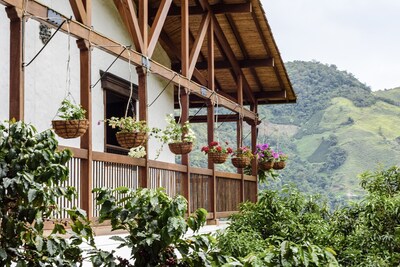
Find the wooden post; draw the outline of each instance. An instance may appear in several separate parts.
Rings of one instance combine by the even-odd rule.
[[[208,50],[208,88],[214,92],[215,92],[215,83],[214,60],[214,25],[212,19],[209,24],[208,33],[208,44],[207,42]],[[213,218],[215,220],[208,223],[212,224],[218,224],[217,217],[217,201],[219,201],[217,195],[217,179],[215,171],[215,164],[209,160],[208,163],[208,168],[212,169],[213,173],[211,183],[211,200],[213,212]],[[214,104],[213,100],[209,100],[207,108],[207,128],[208,144],[214,140],[215,117],[215,113]],[[225,201],[224,199],[220,201]]]
[[[258,123],[258,119],[251,122],[251,141],[252,151],[255,151],[256,149],[258,133],[257,128]],[[256,189],[256,193],[258,196],[258,184],[257,165],[258,165],[257,158],[253,160],[252,169],[252,174],[253,176],[257,176]],[[257,103],[251,106],[251,110],[256,113],[258,112],[258,108]]]
[[[87,118],[89,121],[89,127],[86,132],[81,138],[80,148],[88,150],[87,159],[81,159],[80,187],[80,193],[81,197],[80,204],[82,209],[86,210],[89,219],[93,217],[92,190],[92,181],[93,177],[92,172],[92,129],[93,125],[92,116],[91,89],[91,53],[89,44],[86,40],[80,39],[76,41],[80,52],[80,101],[82,106],[87,112]]]
[[[139,120],[148,122],[148,118],[147,97],[147,73],[146,68],[142,67],[138,67],[136,68],[138,75],[138,87],[139,109]],[[140,187],[145,188],[149,187],[148,186],[148,177],[149,173],[148,158],[148,152],[145,157],[145,166],[141,167],[139,167],[139,183]],[[146,142],[144,146],[146,151],[148,151],[148,142]]]
[[[24,120],[24,80],[23,57],[23,49],[24,27],[24,23],[25,23],[22,10],[18,9],[15,7],[7,7],[6,10],[8,16],[10,20],[10,64],[9,97],[9,119]]]
[[[241,112],[243,108],[243,78],[241,74],[239,74],[237,78],[237,99],[239,106]],[[239,119],[237,122],[237,148],[241,147],[243,144],[243,117],[241,113],[239,115]],[[245,200],[245,196],[244,177],[244,173],[243,168],[238,169],[238,170],[241,175],[240,196],[240,202],[244,202]]]
[[[181,3],[181,65],[182,75],[188,78],[189,66],[189,0],[182,0]],[[189,154],[185,154],[187,155],[182,155],[182,164],[187,166],[187,173],[183,173],[183,196],[187,199],[188,203],[188,214],[192,213],[191,208],[191,203],[190,180],[190,169],[189,167],[190,163],[189,158]],[[189,118],[189,95],[184,90],[179,96],[177,96],[181,98],[182,113],[181,124],[185,123]]]

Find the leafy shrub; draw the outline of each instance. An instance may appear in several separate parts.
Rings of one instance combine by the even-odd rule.
[[[85,212],[79,209],[73,209],[68,211],[71,221],[72,231],[69,232],[70,238],[65,237],[66,232],[64,223],[55,221],[53,230],[50,234],[44,235],[44,222],[58,214],[59,210],[56,200],[59,196],[70,199],[75,193],[73,188],[65,188],[59,185],[68,178],[68,170],[65,164],[71,157],[71,152],[67,150],[57,151],[57,142],[52,131],[48,130],[38,134],[36,130],[32,125],[12,121],[5,124],[0,124],[0,200],[1,204],[0,209],[0,266],[9,266],[14,263],[18,266],[75,266],[83,260],[82,251],[79,245],[86,239],[91,243],[93,242],[91,229],[88,225]]]

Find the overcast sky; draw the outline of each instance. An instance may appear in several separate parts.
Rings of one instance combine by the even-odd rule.
[[[345,70],[354,74],[360,81],[365,83],[375,90],[398,87],[400,86],[400,0],[261,0],[278,46],[284,61],[303,60],[316,60],[323,63],[334,64],[341,70]]]

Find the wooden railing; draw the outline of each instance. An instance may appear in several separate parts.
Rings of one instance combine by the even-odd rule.
[[[193,211],[199,208],[204,208],[210,213],[208,218],[213,219],[227,217],[231,214],[238,211],[239,204],[244,201],[248,200],[254,202],[257,200],[257,180],[255,176],[249,176],[240,174],[215,171],[209,169],[189,167],[190,179],[190,192],[189,196],[190,210]],[[135,189],[139,187],[139,176],[138,167],[143,167],[146,163],[144,159],[135,159],[127,156],[100,152],[93,152],[93,161],[92,163],[93,175],[91,183],[92,189],[101,187],[114,188],[123,186]],[[163,187],[168,195],[172,197],[178,194],[184,195],[183,184],[183,180],[184,174],[188,172],[188,167],[184,165],[149,160],[147,163],[149,168],[149,173],[147,183],[148,188],[158,188]],[[87,151],[83,149],[70,148],[74,154],[74,158],[67,164],[70,170],[69,179],[63,186],[74,186],[77,190],[79,196],[70,203],[64,199],[59,199],[58,204],[63,208],[69,208],[73,206],[80,206],[81,197],[85,197],[80,192],[80,166],[81,160],[87,158]],[[91,213],[93,217],[98,217],[98,207],[95,202],[95,196],[87,196],[92,203],[92,209]],[[66,215],[64,211],[61,215],[65,217]]]

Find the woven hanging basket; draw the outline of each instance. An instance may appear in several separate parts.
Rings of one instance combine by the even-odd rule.
[[[264,171],[269,170],[273,168],[274,162],[272,161],[268,161],[266,162],[260,162],[258,163],[259,169]]]
[[[147,137],[145,132],[133,132],[135,133],[129,132],[118,132],[117,131],[116,136],[118,142],[121,146],[122,147],[130,149],[131,148],[137,147],[144,144],[146,140]]]
[[[208,153],[208,157],[213,163],[217,164],[221,164],[225,162],[227,160],[228,154],[224,153],[210,152]]]
[[[82,119],[84,120],[53,120],[52,122],[52,126],[56,134],[62,138],[67,139],[76,138],[81,136],[84,135],[89,125],[89,121],[86,119]]]
[[[276,170],[284,169],[286,165],[286,162],[284,161],[280,161],[278,162],[274,162],[273,169],[278,169]]]
[[[169,148],[171,152],[178,155],[187,154],[191,152],[193,148],[193,143],[191,142],[181,142],[179,143],[172,143],[168,144]]]
[[[249,165],[250,165],[251,161],[250,158],[246,157],[235,157],[237,158],[232,158],[231,160],[233,165],[237,168],[244,168]]]

